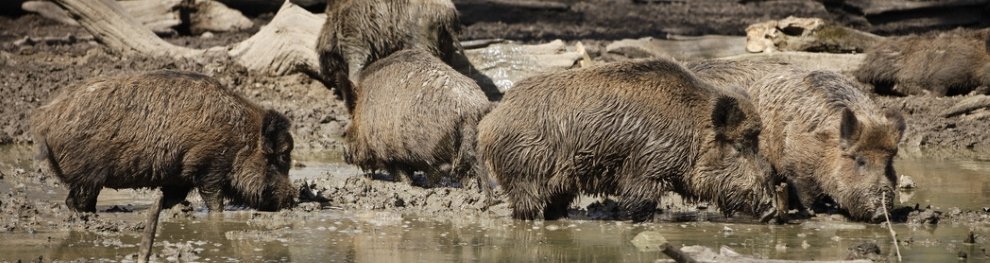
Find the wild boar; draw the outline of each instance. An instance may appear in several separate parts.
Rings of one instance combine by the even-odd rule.
[[[725,213],[741,212],[765,216],[774,212],[773,187],[779,180],[774,177],[769,164],[758,151],[758,137],[761,130],[760,119],[753,105],[743,98],[717,89],[701,81],[677,63],[661,59],[641,62],[625,62],[532,77],[519,82],[479,124],[478,144],[479,158],[487,170],[501,185],[517,219],[555,219],[566,216],[568,206],[578,194],[614,195],[619,197],[623,217],[639,222],[651,219],[662,194],[671,190],[689,199],[713,202]]]
[[[298,193],[288,178],[293,140],[289,131],[290,121],[279,112],[264,109],[222,86],[217,80],[197,73],[173,71],[153,71],[91,80],[81,85],[68,88],[45,105],[35,110],[31,119],[31,128],[38,150],[38,162],[47,174],[56,176],[70,188],[66,203],[74,211],[95,212],[98,193],[105,187],[116,189],[133,188],[161,188],[166,208],[184,200],[188,192],[196,187],[211,212],[222,212],[225,197],[261,210],[276,210],[293,206]]]
[[[345,155],[345,160],[366,170],[384,169],[401,181],[412,182],[410,176],[416,171],[423,171],[433,175],[448,173],[463,176],[475,172],[475,145],[477,124],[490,108],[490,103],[484,93],[473,80],[457,72],[427,51],[416,49],[400,51],[373,63],[361,72],[361,89],[357,91],[357,102],[352,115],[352,122],[346,133],[347,148]],[[441,167],[450,165],[451,171],[441,171]],[[487,190],[487,184],[481,184],[483,190]]]
[[[419,48],[425,50],[457,68],[463,67],[467,62],[456,36],[460,33],[460,22],[458,13],[451,0],[329,0],[326,9],[327,19],[321,30],[316,49],[320,61],[321,75],[325,78],[324,82],[336,89],[345,102],[347,109],[353,112],[356,91],[354,86],[358,83],[361,70],[368,65],[393,53],[404,49]]]
[[[763,132],[760,137],[760,151],[765,155],[779,175],[786,178],[793,194],[791,203],[800,205],[804,209],[815,209],[818,204],[831,199],[854,220],[875,221],[883,219],[882,203],[889,211],[893,203],[894,188],[897,179],[892,164],[898,149],[898,143],[905,128],[903,117],[897,111],[884,111],[849,79],[837,73],[824,71],[808,71],[776,64],[767,64],[712,60],[688,65],[705,81],[714,82],[732,79],[745,86],[763,121]]]
[[[917,36],[891,37],[880,42],[866,51],[867,56],[864,62],[854,74],[859,81],[874,85],[877,92],[898,95],[929,95],[938,96],[966,94],[980,87],[990,87],[990,31],[955,30],[947,32]]]

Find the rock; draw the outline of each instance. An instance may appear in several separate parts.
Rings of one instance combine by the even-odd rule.
[[[940,220],[941,212],[935,211],[931,209],[920,211],[915,211],[908,214],[908,219],[909,223],[914,224],[937,224]]]
[[[200,38],[207,39],[213,38],[214,36],[215,35],[211,32],[205,32],[200,35]]]
[[[865,259],[877,261],[883,259],[880,248],[875,242],[871,241],[862,241],[847,248],[848,253],[845,260],[850,260]]]
[[[913,189],[915,188],[915,184],[911,178],[912,177],[910,177],[906,175],[901,175],[898,179],[898,188],[904,190],[908,190]]]
[[[669,242],[659,232],[653,231],[645,231],[638,234],[632,239],[632,243],[639,251],[644,252],[657,252],[662,250],[662,246]]]

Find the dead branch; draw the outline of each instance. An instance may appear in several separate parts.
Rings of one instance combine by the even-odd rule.
[[[141,241],[140,252],[138,256],[138,262],[144,263],[149,261],[155,237],[158,222],[165,200],[164,193],[159,192],[159,197],[152,206],[148,208],[145,226]]]

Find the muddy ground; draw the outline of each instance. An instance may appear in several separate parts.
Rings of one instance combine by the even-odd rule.
[[[27,121],[32,111],[61,89],[88,78],[141,70],[176,69],[202,72],[216,77],[224,84],[260,104],[279,110],[292,120],[299,169],[326,161],[307,160],[306,153],[335,153],[341,150],[340,136],[349,119],[341,102],[320,83],[303,74],[275,77],[254,73],[227,61],[199,62],[113,54],[91,40],[65,44],[15,45],[15,41],[26,36],[34,37],[89,36],[82,28],[61,25],[34,15],[0,16],[0,145],[27,145],[32,142]],[[698,6],[688,2],[672,5],[605,4],[605,0],[575,1],[569,12],[523,10],[489,4],[479,1],[456,1],[465,18],[462,39],[506,38],[527,42],[543,42],[555,39],[586,43],[593,59],[601,61],[603,47],[614,40],[647,36],[721,34],[740,35],[747,24],[766,19],[778,19],[788,15],[836,18],[814,1],[785,1],[776,4],[759,1],[747,4],[725,1],[719,4]],[[353,167],[335,166],[316,174],[297,179],[297,183],[306,182],[329,200],[322,203],[307,203],[290,211],[256,214],[250,219],[275,228],[285,222],[307,220],[315,210],[372,211],[382,210],[416,214],[436,218],[450,218],[468,215],[497,218],[506,218],[510,210],[504,203],[485,209],[480,205],[487,200],[475,189],[441,187],[426,189],[378,180],[367,180]],[[61,200],[66,192],[56,179],[44,176],[23,164],[32,162],[30,148],[19,146],[16,160],[0,160],[0,232],[19,233],[72,229],[93,232],[132,232],[144,228],[139,212],[151,203],[147,190],[127,190],[116,193],[112,202],[100,202],[100,213],[81,215],[70,213]],[[876,97],[883,107],[899,109],[906,114],[908,128],[902,144],[902,156],[934,151],[980,159],[990,159],[990,114],[983,112],[945,119],[938,114],[967,96],[943,97]],[[961,210],[944,207],[926,210],[922,204],[919,210],[904,208],[898,211],[901,221],[922,224],[940,220],[942,224],[990,225],[990,214],[979,209]],[[746,218],[726,218],[701,204],[685,203],[676,198],[664,200],[660,221],[752,221]],[[210,37],[194,36],[170,36],[165,39],[173,43],[199,48],[236,42],[247,38],[272,16],[268,14],[256,18],[257,27],[243,32],[214,34]],[[593,198],[581,198],[571,216],[580,219],[612,219],[615,215],[615,202]],[[190,206],[173,209],[164,220],[189,217],[204,208],[196,195],[190,195]],[[988,242],[986,236],[977,238],[981,242]]]

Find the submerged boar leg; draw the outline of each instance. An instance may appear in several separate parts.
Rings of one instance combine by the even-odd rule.
[[[71,209],[78,212],[96,212],[96,208],[97,198],[100,191],[100,187],[76,186],[72,186],[66,200],[66,205]]]
[[[167,186],[161,188],[163,199],[162,205],[163,209],[167,209],[172,207],[184,201],[189,193],[192,189],[192,187],[178,186]]]
[[[549,199],[546,206],[544,210],[544,220],[555,220],[564,217],[568,216],[568,208],[570,204],[576,196],[575,194],[571,193],[567,193],[563,194],[559,194]]]
[[[527,191],[518,187],[514,187],[510,189],[506,187],[506,194],[510,199],[512,210],[512,217],[516,219],[527,220],[534,220],[544,211],[545,205],[532,191]]]

